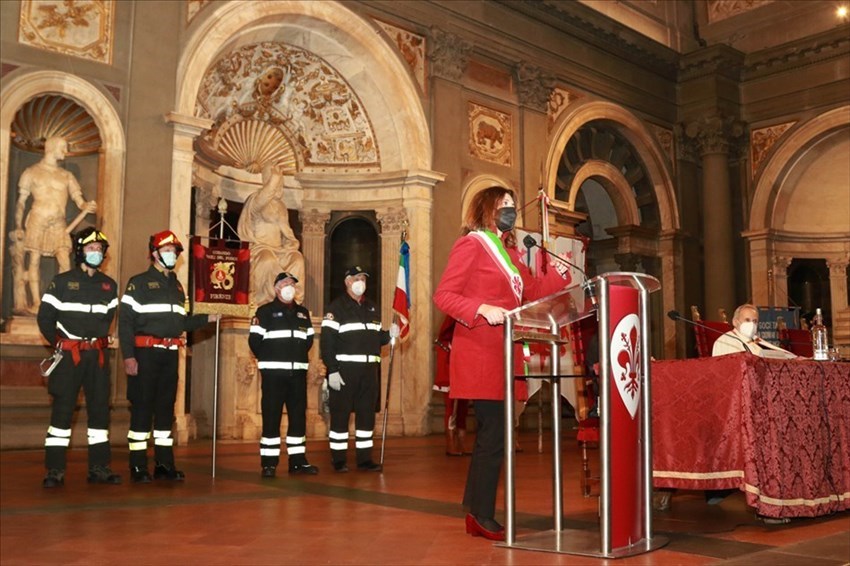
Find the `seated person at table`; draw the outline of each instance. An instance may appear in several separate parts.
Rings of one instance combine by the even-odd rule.
[[[793,359],[796,355],[757,337],[757,332],[759,316],[757,308],[751,304],[742,304],[735,310],[732,321],[733,329],[723,334],[714,342],[712,356],[719,356],[747,351],[761,357]]]

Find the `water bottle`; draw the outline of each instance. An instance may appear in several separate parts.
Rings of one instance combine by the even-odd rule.
[[[827,361],[829,358],[828,335],[827,330],[823,323],[823,319],[821,309],[817,307],[811,330],[813,346],[813,359],[819,361]]]

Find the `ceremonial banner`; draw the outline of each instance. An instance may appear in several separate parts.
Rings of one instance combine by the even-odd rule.
[[[409,256],[410,252],[409,246],[406,241],[402,241],[400,252],[399,269],[393,303],[393,311],[399,316],[400,338],[402,341],[406,339],[409,333],[410,328],[409,321],[410,296],[409,284],[410,280],[410,260]]]
[[[249,286],[250,278],[250,252],[248,243],[244,242],[233,243],[222,239],[210,238],[208,247],[201,243],[201,237],[192,237],[191,244],[194,277],[193,314],[220,314],[234,316],[250,316]]]
[[[759,317],[758,330],[758,336],[763,339],[768,341],[777,346],[781,346],[779,337],[778,326],[778,322],[780,318],[784,321],[786,328],[791,329],[796,329],[800,328],[800,307],[764,307],[757,307]]]

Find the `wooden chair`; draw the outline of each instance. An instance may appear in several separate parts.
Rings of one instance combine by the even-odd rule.
[[[702,321],[698,308],[695,305],[691,307],[692,320],[704,326],[693,325],[695,336],[697,353],[698,357],[711,357],[714,342],[722,335],[733,328],[726,320],[725,312],[722,308],[720,314],[722,322]]]
[[[591,475],[588,453],[588,449],[599,446],[600,425],[598,416],[588,416],[591,408],[597,405],[595,379],[594,375],[588,372],[586,366],[586,355],[588,348],[597,332],[597,325],[594,317],[570,325],[570,342],[572,346],[575,372],[584,376],[576,378],[577,398],[576,417],[578,425],[577,441],[580,448],[582,461],[581,488],[584,497],[589,497],[591,493],[591,482],[599,482],[599,476]]]

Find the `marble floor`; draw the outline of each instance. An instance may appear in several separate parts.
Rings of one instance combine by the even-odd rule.
[[[719,564],[827,566],[850,564],[850,513],[771,526],[759,523],[739,492],[710,507],[699,492],[678,492],[669,511],[654,514],[655,534],[669,539],[667,546],[647,554],[613,560],[504,548],[465,534],[461,497],[469,457],[446,457],[441,435],[419,438],[388,438],[384,473],[357,472],[332,473],[325,442],[308,442],[308,458],[322,469],[318,476],[288,476],[285,472],[272,480],[260,479],[257,443],[219,443],[216,449],[216,474],[212,477],[210,441],[196,441],[176,449],[178,466],[186,472],[186,482],[131,485],[126,471],[127,449],[115,447],[112,467],[123,474],[125,483],[116,487],[86,484],[86,449],[71,450],[64,488],[42,489],[42,451],[5,451],[0,454],[0,562],[5,566],[25,564],[514,564],[518,565],[581,564],[703,565]],[[517,515],[519,536],[551,529],[551,449],[538,454],[536,433],[524,433],[519,437],[524,450],[517,454]],[[582,498],[579,483],[579,452],[572,439],[564,438],[564,528],[597,534],[597,497]]]

